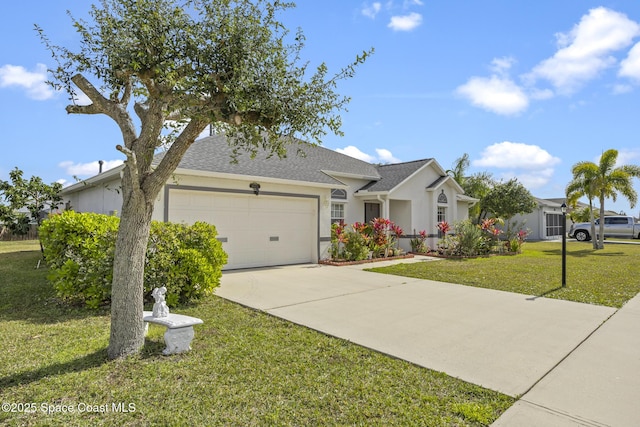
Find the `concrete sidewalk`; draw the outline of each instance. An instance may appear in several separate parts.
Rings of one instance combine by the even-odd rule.
[[[560,426],[640,426],[640,294],[639,294],[628,302],[597,330],[582,344],[499,418],[493,426]]]
[[[579,401],[573,407],[568,400],[557,407],[550,404],[571,383],[556,373],[572,378],[588,376],[595,369],[583,367],[580,363],[602,364],[602,349],[619,354],[611,366],[620,368],[621,381],[634,388],[624,395],[637,397],[640,386],[638,316],[640,302],[625,308],[599,329],[617,310],[610,308],[443,283],[361,271],[372,264],[343,267],[305,265],[226,272],[216,293],[222,297],[320,331],[512,396],[526,395],[499,419],[496,425],[566,425],[553,422],[526,422],[548,412],[569,421],[598,419],[590,412],[581,412]],[[605,418],[604,423],[582,425],[628,425],[624,424],[607,424],[607,420],[628,419],[636,413],[625,405],[619,405],[627,418]],[[608,343],[620,339],[629,345],[615,352]],[[628,359],[635,356],[634,375],[624,369]],[[626,337],[624,325],[635,324],[635,337]],[[600,382],[590,383],[586,378],[580,392],[587,393],[587,384],[602,390]],[[606,394],[599,397],[602,405],[617,408]],[[573,366],[569,363],[582,352],[584,361]],[[436,262],[423,257],[400,262]],[[598,368],[601,382],[608,378],[606,370]],[[588,404],[596,413],[601,413],[595,405]],[[623,334],[626,338],[616,338],[615,334]],[[602,335],[601,343],[594,341]]]

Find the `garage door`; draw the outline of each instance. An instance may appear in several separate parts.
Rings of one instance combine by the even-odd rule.
[[[317,200],[312,198],[288,197],[261,195],[246,195],[194,190],[182,190],[172,189],[169,193],[168,221],[191,224],[197,221],[204,221],[216,226],[219,238],[223,243],[223,247],[229,256],[227,265],[223,269],[232,269],[313,262],[317,262]]]

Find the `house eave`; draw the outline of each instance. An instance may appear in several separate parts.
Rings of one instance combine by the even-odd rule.
[[[376,181],[380,180],[380,176],[372,176],[368,175],[356,174],[344,172],[340,172],[329,170],[320,170],[324,173],[334,178],[334,179],[343,178],[360,179],[370,181]]]
[[[253,181],[266,182],[274,184],[294,185],[320,188],[324,188],[335,189],[333,188],[347,189],[348,186],[336,180],[336,183],[326,183],[306,181],[292,180],[254,175],[247,175],[228,173],[217,172],[197,170],[191,169],[179,168],[175,170],[174,175],[194,176],[215,178],[222,179],[234,180]],[[179,185],[179,178],[176,183]]]
[[[120,177],[120,174],[124,168],[124,164],[123,164],[116,167],[84,180],[75,183],[62,189],[60,193],[62,195],[71,194],[89,187],[111,180],[116,177]]]

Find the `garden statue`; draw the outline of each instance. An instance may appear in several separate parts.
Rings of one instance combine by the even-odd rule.
[[[152,317],[167,317],[169,313],[169,309],[165,301],[165,295],[167,291],[166,287],[162,286],[161,288],[156,288],[152,291],[152,295],[155,300],[153,307]]]

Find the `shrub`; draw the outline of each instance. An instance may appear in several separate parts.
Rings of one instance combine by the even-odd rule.
[[[215,226],[201,222],[197,222],[191,226],[180,224],[158,222],[154,221],[151,226],[150,237],[147,252],[147,264],[145,270],[145,295],[149,296],[154,287],[167,286],[166,302],[170,306],[174,306],[179,303],[184,303],[198,299],[205,294],[209,293],[219,284],[222,273],[221,268],[227,261],[227,255],[222,249],[221,243],[216,239],[217,231]]]
[[[95,308],[110,301],[114,250],[119,221],[117,217],[88,213],[67,211],[60,215],[55,215],[43,223],[40,236],[44,247],[44,256],[51,269],[49,277],[59,297],[72,302],[83,302],[89,306]],[[210,292],[219,284],[222,266],[227,262],[227,256],[216,236],[217,232],[214,226],[202,222],[190,226],[153,221],[151,227],[145,271],[144,290],[146,298],[150,300],[151,291],[156,287],[167,286],[166,300],[169,307],[195,300]]]
[[[426,243],[427,235],[426,230],[421,230],[418,235],[410,240],[411,250],[415,253],[429,253],[429,248]],[[415,229],[414,234],[415,236]]]
[[[361,224],[357,223],[352,226],[348,227],[343,223],[334,223],[332,226],[332,243],[330,251],[332,259],[339,259],[349,261],[357,261],[367,259],[370,251],[369,246],[370,239],[367,230]]]
[[[44,257],[50,268],[48,278],[56,290],[59,297],[71,302],[83,302],[94,309],[109,300],[111,292],[113,257],[119,221],[117,217],[88,213],[81,214],[71,211],[67,211],[60,215],[55,215],[43,222],[40,228],[40,237],[44,250]]]
[[[385,257],[400,253],[401,251],[398,247],[398,240],[403,234],[403,230],[388,219],[376,218],[368,224],[357,222],[350,226],[347,226],[342,222],[332,224],[331,229],[331,241],[330,254],[332,259],[337,260],[355,261],[367,259],[371,253],[373,257]]]

